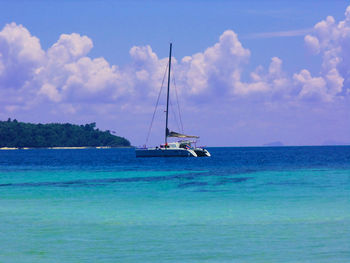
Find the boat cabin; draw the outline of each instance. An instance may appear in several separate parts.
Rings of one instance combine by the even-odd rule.
[[[182,141],[174,142],[171,142],[169,143],[165,145],[166,144],[161,144],[160,147],[160,149],[168,148],[171,149],[177,149],[181,148],[185,149],[189,149],[193,148],[191,144],[195,142],[186,140]]]

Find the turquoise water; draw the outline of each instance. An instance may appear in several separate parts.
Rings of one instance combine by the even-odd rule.
[[[350,147],[265,147],[261,148],[210,148],[212,158],[155,158],[135,159],[133,149],[35,150],[0,151],[0,262],[213,262],[350,262]]]

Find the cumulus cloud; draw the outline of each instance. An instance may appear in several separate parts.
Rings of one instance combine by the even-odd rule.
[[[104,58],[90,58],[89,53],[93,47],[93,41],[87,36],[82,36],[76,33],[61,35],[55,44],[46,50],[42,49],[39,39],[31,34],[24,26],[12,23],[6,25],[0,32],[0,99],[6,109],[15,110],[19,107],[27,107],[40,101],[74,106],[78,103],[120,103],[120,107],[126,109],[129,100],[132,104],[153,103],[157,96],[168,62],[167,57],[159,58],[150,46],[135,46],[130,49],[130,63],[122,67],[112,65]],[[252,52],[244,46],[234,31],[228,30],[222,33],[217,42],[203,51],[180,59],[173,58],[173,70],[176,76],[176,82],[182,97],[192,100],[210,100],[214,97],[228,99],[243,99],[252,97],[270,100],[274,98],[300,100],[318,100],[330,102],[336,98],[349,94],[350,90],[345,90],[346,83],[350,83],[350,6],[345,11],[345,19],[337,23],[334,18],[330,16],[316,24],[311,33],[305,36],[305,44],[313,54],[322,56],[321,70],[319,76],[312,76],[309,69],[303,69],[294,74],[287,74],[283,69],[283,60],[274,56],[267,67],[259,66],[252,72],[245,72]]]
[[[197,53],[191,56],[184,57],[178,65],[178,73],[185,94],[194,98],[199,97],[211,98],[216,97],[243,97],[259,95],[263,94],[268,95],[276,94],[286,89],[289,82],[285,74],[282,69],[282,60],[274,56],[266,72],[262,66],[260,66],[250,74],[250,80],[243,81],[243,75],[246,64],[248,64],[251,53],[249,49],[245,48],[238,38],[237,34],[231,30],[226,30],[220,37],[218,42],[211,47],[207,48],[203,53]]]
[[[182,76],[183,83],[188,87],[189,94],[197,95],[205,93],[207,96],[209,91],[220,91],[220,93],[226,92],[235,88],[234,83],[240,80],[244,64],[248,62],[250,55],[250,51],[244,48],[238,38],[237,34],[231,30],[227,30],[219,37],[219,42],[205,50],[203,53],[199,53],[183,58],[181,62]]]
[[[55,59],[57,64],[63,64],[74,61],[88,54],[91,49],[92,49],[93,45],[92,41],[86,36],[81,36],[75,33],[70,34],[72,35],[62,34],[59,39],[47,52],[48,57],[50,60]]]
[[[326,81],[321,77],[312,77],[309,71],[305,69],[299,73],[294,74],[293,78],[297,84],[301,85],[301,90],[298,96],[303,99],[308,99],[312,100],[315,99],[319,99],[327,101],[331,100],[331,98],[327,91]]]
[[[325,20],[321,21],[315,25],[312,33],[304,38],[307,47],[315,54],[320,54],[322,57],[322,62],[320,76],[316,77],[312,77],[308,71],[309,80],[305,82],[305,77],[301,79],[301,75],[306,76],[306,70],[302,70],[299,74],[294,75],[294,79],[303,87],[301,94],[310,94],[310,92],[305,92],[305,83],[307,82],[314,83],[309,85],[318,88],[313,88],[314,92],[312,93],[319,92],[318,96],[328,101],[333,99],[337,96],[343,96],[348,93],[344,84],[350,82],[350,5],[346,10],[344,20],[337,23],[332,16],[328,16]]]
[[[103,101],[117,98],[122,93],[122,89],[117,90],[120,74],[116,66],[110,66],[108,62],[103,58],[98,58],[92,59],[86,56],[93,47],[93,42],[86,36],[82,36],[75,33],[69,35],[65,34],[61,35],[59,39],[46,53],[46,61],[38,70],[34,80],[35,84],[41,86],[39,94],[43,94],[53,101],[81,101],[95,99],[98,94],[98,98]]]
[[[320,52],[320,44],[318,38],[315,37],[310,35],[306,35],[304,38],[305,43],[308,48],[312,53],[317,54]]]
[[[2,99],[6,104],[22,106],[30,101],[37,100],[41,97],[46,98],[53,102],[82,101],[96,99],[100,101],[111,100],[117,100],[125,91],[125,87],[122,83],[121,76],[117,66],[110,66],[108,62],[103,58],[90,59],[87,55],[93,46],[92,40],[86,36],[81,36],[75,33],[71,34],[62,34],[57,41],[45,52],[41,47],[39,39],[31,35],[29,31],[21,25],[12,23],[5,26],[0,33],[0,91],[2,95]],[[9,89],[18,91],[9,91]]]
[[[250,74],[251,78],[249,82],[242,82],[238,78],[234,84],[235,88],[233,92],[235,96],[236,95],[242,95],[246,96],[248,95],[257,94],[260,96],[263,94],[274,95],[283,93],[287,93],[289,81],[282,69],[282,60],[277,57],[272,57],[268,70],[265,72],[263,67],[259,66],[255,71]]]
[[[126,79],[128,79],[128,84],[131,89],[130,91],[134,97],[140,97],[144,98],[156,96],[158,93],[168,60],[167,58],[159,59],[152,49],[149,45],[141,47],[135,46],[131,48],[129,53],[131,58],[131,63],[123,69],[123,73]],[[173,60],[173,65],[177,61]]]
[[[5,26],[1,32],[0,30],[0,85],[1,89],[19,89],[24,87],[27,81],[33,78],[37,69],[43,62],[45,57],[45,53],[41,48],[40,43],[38,38],[32,36],[27,29],[20,25],[19,26],[14,23],[12,23]]]

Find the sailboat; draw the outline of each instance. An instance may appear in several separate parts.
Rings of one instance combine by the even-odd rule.
[[[172,43],[170,43],[169,60],[168,65],[168,73],[167,96],[166,110],[165,137],[165,142],[159,146],[149,148],[145,147],[135,149],[136,157],[209,157],[211,156],[208,150],[202,147],[196,147],[196,141],[200,136],[195,136],[182,134],[177,132],[171,131],[168,128],[169,99],[170,81],[171,63],[172,47]],[[168,142],[168,138],[178,138],[179,140],[175,142]]]

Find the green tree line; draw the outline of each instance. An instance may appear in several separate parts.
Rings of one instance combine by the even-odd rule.
[[[101,131],[96,128],[96,123],[92,123],[83,125],[76,125],[67,123],[63,124],[56,123],[44,124],[36,124],[20,122],[9,119],[6,121],[0,121],[0,147],[15,147],[19,148],[28,147],[75,147],[86,146],[90,147],[99,146],[108,146],[115,147],[130,146],[130,142],[125,138],[113,135],[108,131]]]

